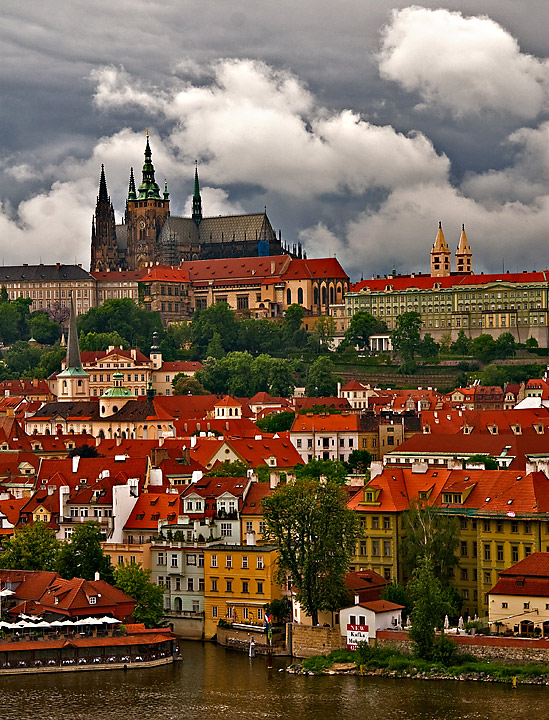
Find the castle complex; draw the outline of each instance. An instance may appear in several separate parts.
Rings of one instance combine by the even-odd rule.
[[[166,182],[162,193],[156,181],[148,133],[147,134],[142,181],[137,189],[132,168],[131,167],[125,213],[122,224],[116,224],[114,210],[108,193],[104,167],[102,166],[95,213],[92,223],[90,271],[135,270],[154,264],[175,266],[184,261],[220,258],[251,257],[288,254],[301,258],[301,247],[288,248],[283,247],[280,235],[276,235],[265,211],[261,213],[210,217],[203,216],[198,171],[195,166],[194,187],[191,217],[179,217],[170,215],[170,201]]]

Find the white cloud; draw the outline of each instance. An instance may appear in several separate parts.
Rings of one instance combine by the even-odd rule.
[[[207,216],[228,215],[233,215],[242,214],[246,212],[240,203],[231,201],[229,199],[228,193],[222,189],[205,186],[200,188],[203,209],[207,209]],[[193,196],[190,194],[185,203],[184,215],[190,216],[192,212],[192,204]]]
[[[465,17],[460,13],[442,9],[434,10],[413,6],[400,10],[393,10],[391,20],[382,31],[382,42],[378,60],[382,78],[394,81],[410,92],[418,92],[424,103],[421,109],[446,109],[457,117],[487,111],[509,114],[523,119],[536,117],[544,106],[544,80],[548,66],[539,59],[521,52],[517,41],[503,28],[489,17]]]
[[[203,85],[183,84],[169,92],[155,88],[132,87],[134,81],[124,72],[109,68],[94,75],[97,82],[96,101],[103,109],[112,104],[140,105],[144,110],[152,107],[174,125],[169,139],[179,156],[187,159],[199,158],[201,178],[218,184],[243,183],[262,186],[267,191],[309,198],[328,193],[360,193],[377,188],[391,189],[396,186],[445,179],[449,171],[449,159],[436,153],[431,142],[421,133],[411,132],[407,135],[398,133],[390,126],[374,126],[350,110],[335,112],[320,106],[304,85],[291,73],[274,69],[261,62],[248,60],[224,60],[213,65],[213,80]]]
[[[457,246],[462,222],[465,226],[472,251],[475,271],[501,271],[503,258],[507,269],[515,270],[548,268],[547,244],[540,244],[540,238],[545,238],[549,205],[547,196],[528,206],[518,202],[509,202],[489,208],[464,195],[450,185],[428,184],[411,188],[396,188],[378,208],[365,211],[349,223],[343,236],[338,237],[323,226],[311,227],[301,233],[301,239],[305,242],[309,256],[324,256],[328,247],[333,248],[345,268],[356,279],[362,272],[366,277],[383,270],[387,271],[394,265],[398,272],[428,271],[429,255],[436,233],[438,220],[442,221],[446,239],[453,253]]]
[[[469,195],[489,206],[510,201],[532,202],[546,194],[549,186],[549,122],[545,122],[537,128],[522,128],[509,135],[508,146],[519,148],[512,165],[499,171],[492,170],[481,174],[468,174],[461,188]]]

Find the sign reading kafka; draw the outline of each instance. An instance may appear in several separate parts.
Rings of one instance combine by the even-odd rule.
[[[347,624],[347,650],[356,650],[359,642],[368,642],[369,634],[369,630],[368,625],[351,624]]]

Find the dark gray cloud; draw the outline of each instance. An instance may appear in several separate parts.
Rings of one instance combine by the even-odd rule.
[[[60,4],[29,0],[5,6],[0,31],[2,98],[0,120],[2,126],[0,244],[5,262],[42,258],[87,261],[89,229],[100,163],[106,162],[109,187],[118,213],[122,212],[129,164],[141,165],[143,128],[151,126],[155,164],[161,178],[169,178],[174,211],[182,213],[191,190],[192,160],[199,157],[209,212],[268,207],[271,219],[291,243],[302,237],[315,254],[336,252],[354,276],[385,271],[396,263],[402,271],[423,268],[438,219],[450,229],[466,222],[479,269],[489,268],[496,245],[518,266],[547,265],[545,161],[540,161],[544,116],[541,60],[546,50],[547,5],[540,0],[533,0],[521,14],[511,0],[486,0],[422,4],[425,10],[410,9],[410,3],[354,0],[331,2],[185,2],[129,1]],[[481,60],[471,64],[471,56],[481,48]],[[471,38],[472,46],[464,48],[463,33]]]

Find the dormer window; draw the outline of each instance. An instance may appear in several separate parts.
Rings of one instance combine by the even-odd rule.
[[[89,603],[90,605],[94,605],[97,604],[97,597],[95,596],[90,596],[89,599]]]

